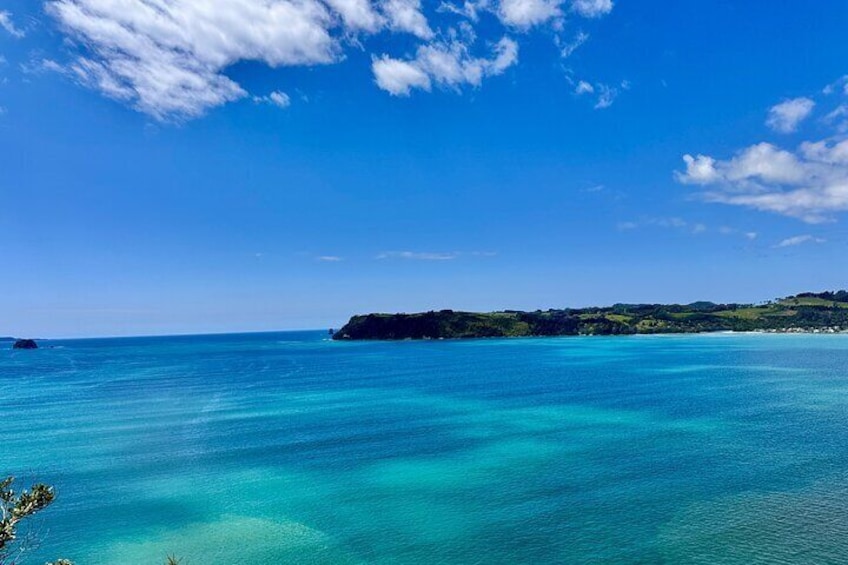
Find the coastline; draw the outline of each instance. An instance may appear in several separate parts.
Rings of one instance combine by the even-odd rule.
[[[757,304],[717,303],[703,301],[686,304],[616,304],[604,307],[571,308],[528,311],[508,310],[489,312],[475,312],[446,310],[410,313],[374,313],[352,316],[345,325],[332,335],[334,340],[381,340],[593,335],[682,334],[724,331],[755,331],[771,333],[821,333],[832,334],[848,332],[848,291],[806,293]]]
[[[340,343],[397,343],[420,342],[446,342],[489,341],[507,340],[513,341],[551,339],[604,338],[633,339],[705,336],[810,336],[848,336],[848,329],[828,332],[824,331],[788,328],[784,330],[723,330],[696,332],[667,332],[616,334],[593,334],[492,336],[446,337],[439,337],[384,339],[379,338],[359,339],[325,339],[321,341]]]

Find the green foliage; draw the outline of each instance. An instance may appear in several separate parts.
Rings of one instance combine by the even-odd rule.
[[[13,488],[14,477],[8,477],[0,481],[0,565],[12,564],[16,562],[12,557],[12,544],[17,540],[18,534],[17,530],[20,522],[50,505],[55,499],[53,488],[43,484],[34,484],[31,489],[16,493]],[[68,565],[67,561],[59,560],[56,565]],[[24,549],[19,546],[16,552],[20,552]]]
[[[29,491],[25,490],[17,495],[13,489],[14,477],[8,477],[0,481],[0,565],[14,565],[18,563],[16,557],[23,553],[23,547],[17,547],[13,552],[11,546],[17,539],[17,527],[20,522],[50,505],[55,499],[55,493],[52,487],[42,484],[34,484]],[[165,565],[181,565],[183,560],[170,554],[166,559]],[[59,559],[44,565],[74,565],[71,561],[64,559]]]
[[[617,304],[611,307],[555,310],[529,312],[509,311],[486,313],[457,312],[450,310],[410,314],[372,314],[354,317],[334,335],[334,339],[424,339],[531,336],[580,335],[612,335],[642,333],[691,333],[715,331],[829,331],[848,330],[848,291],[801,294],[761,305],[697,302],[686,305],[672,304]]]

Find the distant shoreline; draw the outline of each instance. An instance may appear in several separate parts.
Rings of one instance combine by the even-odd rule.
[[[720,304],[709,302],[697,302],[689,304],[617,304],[613,306],[526,312],[510,310],[486,313],[462,312],[450,310],[410,313],[356,315],[332,336],[334,340],[402,340],[572,336],[587,335],[636,335],[735,332],[835,334],[848,332],[848,291],[841,290],[836,292],[804,293],[760,304]]]
[[[812,330],[797,331],[793,329],[784,331],[748,330],[739,331],[733,330],[722,330],[695,332],[664,332],[621,334],[578,334],[544,335],[498,336],[439,337],[381,339],[377,338],[371,339],[329,339],[325,340],[339,343],[352,342],[394,342],[398,343],[407,342],[451,342],[485,340],[530,340],[534,339],[569,338],[647,338],[707,336],[717,336],[721,335],[734,336],[813,336],[848,336],[848,329],[831,332]]]

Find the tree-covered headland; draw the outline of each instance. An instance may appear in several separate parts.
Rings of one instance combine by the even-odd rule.
[[[759,304],[696,302],[688,304],[617,304],[607,307],[553,309],[528,312],[509,310],[486,313],[478,313],[447,310],[413,313],[356,315],[332,336],[338,340],[381,340],[541,336],[655,334],[660,333],[692,333],[730,331],[815,332],[834,333],[848,331],[848,290],[815,293],[804,293]]]

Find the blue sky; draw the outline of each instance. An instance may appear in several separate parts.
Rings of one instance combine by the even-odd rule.
[[[53,0],[46,2],[6,0],[0,6],[0,224],[4,257],[0,288],[0,335],[67,336],[243,331],[340,326],[352,313],[438,309],[546,308],[623,302],[756,301],[801,291],[848,287],[845,253],[848,198],[848,2],[647,2],[596,0],[487,0],[454,4],[408,0]]]

